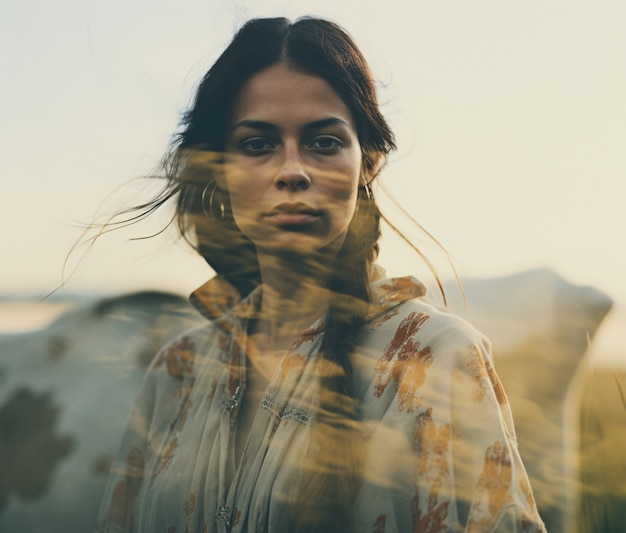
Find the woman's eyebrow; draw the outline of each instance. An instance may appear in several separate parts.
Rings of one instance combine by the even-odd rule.
[[[247,128],[264,131],[270,131],[274,132],[279,130],[278,126],[270,123],[258,120],[242,120],[234,125],[231,129],[232,132],[239,128]]]
[[[317,120],[307,124],[303,128],[303,130],[314,130],[319,129],[330,126],[334,126],[338,125],[352,129],[352,125],[345,120],[337,117],[330,117]]]
[[[304,125],[302,129],[305,131],[317,130],[325,127],[338,125],[352,129],[352,125],[347,121],[338,117],[329,117],[313,121]],[[239,128],[247,128],[269,132],[276,132],[280,130],[278,126],[274,124],[259,120],[244,119],[234,125],[231,129],[232,132]]]

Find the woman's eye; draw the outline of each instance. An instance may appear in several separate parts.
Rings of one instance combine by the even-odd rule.
[[[324,153],[335,153],[343,146],[343,142],[339,139],[333,136],[321,136],[314,139],[310,145],[311,149]]]
[[[239,143],[240,148],[245,152],[253,153],[254,154],[261,153],[265,153],[271,151],[274,147],[274,145],[265,139],[261,138],[250,138],[252,139],[247,139]]]

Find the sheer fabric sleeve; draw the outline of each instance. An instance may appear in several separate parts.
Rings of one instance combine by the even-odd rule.
[[[151,470],[167,461],[167,438],[180,414],[181,408],[186,403],[189,391],[193,383],[194,353],[194,343],[188,335],[184,335],[163,348],[155,357],[145,375],[137,395],[116,457],[112,465],[101,503],[95,529],[95,533],[136,533],[141,507],[141,491],[144,484],[150,482]]]
[[[534,501],[526,472],[519,456],[511,413],[506,396],[493,367],[489,341],[464,321],[428,308],[418,308],[414,311],[398,313],[397,320],[390,319],[367,339],[367,350],[375,356],[372,381],[364,394],[365,418],[372,426],[368,459],[365,466],[363,488],[359,496],[356,520],[364,531],[388,532],[395,531],[490,533],[494,532],[533,533],[545,531]]]
[[[477,336],[457,351],[451,382],[451,411],[452,452],[455,483],[454,491],[459,513],[459,522],[467,532],[544,532],[545,528],[538,514],[529,481],[518,450],[511,412],[506,395],[492,364],[490,344],[483,338]]]
[[[112,465],[101,503],[95,529],[95,533],[112,533],[125,532],[130,533],[136,531],[137,500],[143,481],[148,452],[148,438],[150,422],[154,407],[156,381],[155,370],[151,367],[146,374],[131,411],[127,427],[115,459]]]

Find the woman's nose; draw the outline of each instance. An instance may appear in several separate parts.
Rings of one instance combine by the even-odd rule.
[[[299,152],[297,148],[286,146],[284,159],[278,169],[275,181],[275,186],[279,189],[300,190],[304,190],[308,189],[311,183],[310,177],[304,166]]]

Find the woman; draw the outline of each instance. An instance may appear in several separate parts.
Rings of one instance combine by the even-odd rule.
[[[285,19],[258,19],[247,22],[204,78],[165,165],[169,185],[157,200],[138,208],[144,216],[177,194],[177,220],[183,235],[189,236],[218,275],[192,295],[193,304],[210,320],[205,327],[185,334],[158,354],[144,380],[102,504],[98,531],[543,531],[519,456],[507,401],[491,365],[488,341],[464,322],[423,303],[424,287],[412,278],[384,280],[375,266],[380,215],[370,188],[394,143],[393,136],[378,108],[372,77],[360,52],[343,29],[325,20],[304,18],[292,24]]]

